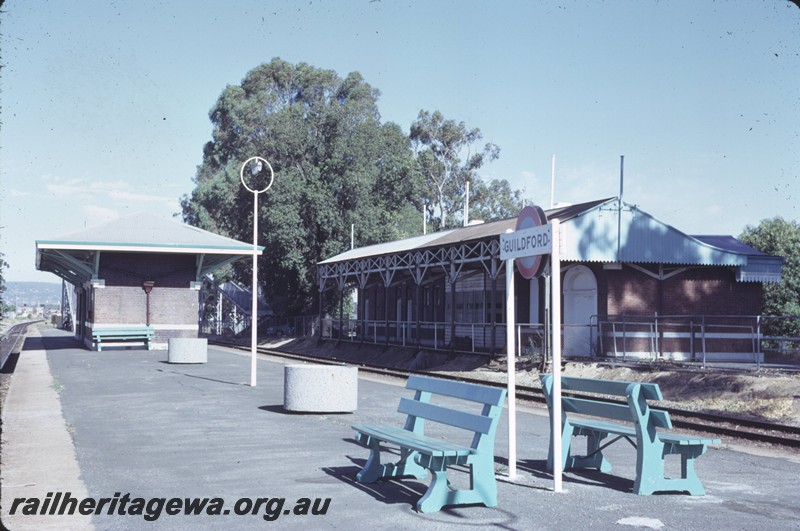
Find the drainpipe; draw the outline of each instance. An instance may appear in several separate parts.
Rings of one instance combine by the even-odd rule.
[[[144,281],[143,284],[143,289],[146,294],[146,325],[150,327],[150,294],[154,286],[155,282],[153,281]]]

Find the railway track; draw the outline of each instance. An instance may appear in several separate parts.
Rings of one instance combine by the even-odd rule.
[[[722,415],[691,411],[668,407],[658,408],[668,411],[676,428],[701,433],[717,435],[729,442],[736,441],[748,441],[754,443],[770,445],[786,448],[800,449],[800,427],[732,417]],[[457,377],[433,372],[392,369],[361,363],[357,363],[361,371],[373,374],[404,379],[411,373],[432,375],[442,378],[449,378],[503,388],[505,384],[461,375]],[[259,353],[281,358],[307,361],[311,359],[318,363],[341,364],[340,360],[291,353],[271,348],[258,347]],[[545,405],[544,398],[539,388],[517,385],[516,390],[517,400],[534,404]],[[249,351],[250,347],[238,346],[223,342],[209,341],[215,344]]]
[[[0,370],[3,370],[7,361],[12,354],[19,351],[19,349],[26,336],[27,328],[33,323],[29,322],[15,325],[5,332],[0,339]]]

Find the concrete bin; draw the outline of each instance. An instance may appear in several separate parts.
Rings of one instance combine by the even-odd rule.
[[[168,363],[207,363],[207,355],[208,347],[206,338],[170,338],[168,341]]]
[[[284,376],[284,410],[299,412],[354,412],[357,408],[357,399],[358,371],[357,367],[340,365],[291,364],[285,365]]]

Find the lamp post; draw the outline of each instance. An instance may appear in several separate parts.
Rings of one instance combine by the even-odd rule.
[[[272,167],[266,159],[256,156],[246,160],[240,168],[240,180],[244,187],[254,195],[253,218],[253,247],[252,270],[252,295],[251,318],[251,386],[256,387],[257,355],[257,259],[258,249],[257,245],[258,233],[258,194],[266,192],[271,186],[274,180],[274,173]],[[258,177],[264,170],[265,165],[269,172],[269,179],[264,187],[259,187]],[[244,175],[244,170],[251,163],[252,187],[247,184]]]

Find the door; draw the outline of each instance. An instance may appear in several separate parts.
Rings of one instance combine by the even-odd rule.
[[[565,275],[563,291],[564,301],[563,354],[570,356],[593,356],[593,349],[591,342],[591,317],[597,314],[597,281],[591,270],[587,267],[580,265],[569,269]]]

